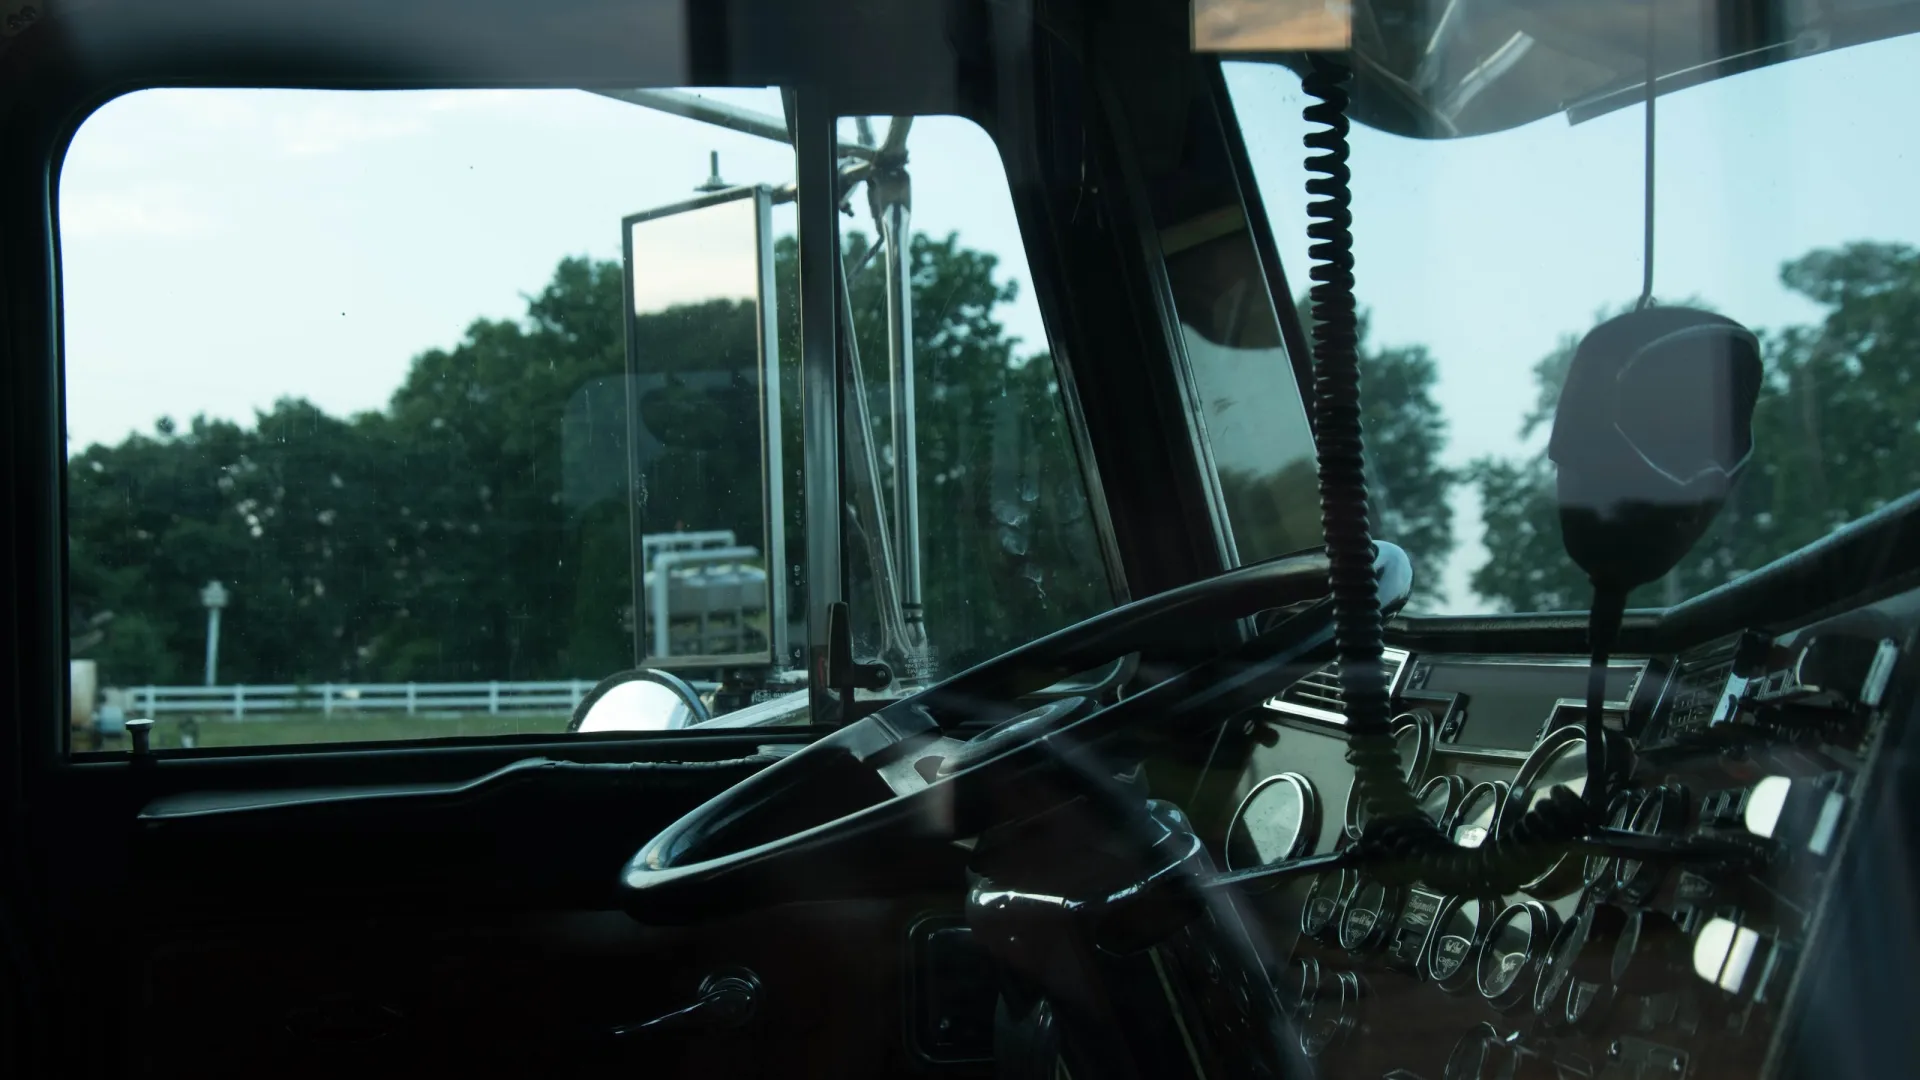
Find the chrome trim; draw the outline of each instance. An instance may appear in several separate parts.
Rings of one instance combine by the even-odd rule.
[[[1473,987],[1477,973],[1479,954],[1495,914],[1488,911],[1497,901],[1489,901],[1476,897],[1451,895],[1444,899],[1431,927],[1427,949],[1420,965],[1421,974],[1447,994],[1459,994]],[[1444,976],[1434,973],[1433,966],[1438,944],[1445,936],[1446,923],[1469,901],[1476,905],[1473,930],[1465,953],[1451,972]]]
[[[1586,748],[1586,737],[1584,725],[1568,724],[1553,729],[1537,743],[1514,777],[1508,803],[1510,812],[1523,816],[1528,813],[1534,789],[1547,764],[1575,745]],[[1539,897],[1544,889],[1547,898],[1556,898],[1578,887],[1578,875],[1569,870],[1571,856],[1561,854],[1541,874],[1521,885],[1520,890]]]
[[[1411,761],[1402,761],[1402,775],[1410,791],[1423,788],[1427,780],[1427,775],[1437,734],[1431,715],[1422,710],[1402,713],[1391,720],[1391,736],[1397,744],[1403,734],[1409,730],[1415,732]],[[1350,784],[1343,810],[1345,832],[1348,837],[1358,839],[1365,824],[1360,815],[1362,807],[1358,799],[1358,779],[1356,775]]]
[[[1291,843],[1285,853],[1272,860],[1260,863],[1264,865],[1297,857],[1317,841],[1319,832],[1320,805],[1317,792],[1310,778],[1296,772],[1286,772],[1271,776],[1255,784],[1242,799],[1232,815],[1222,848],[1223,859],[1229,871],[1247,868],[1234,866],[1232,859],[1234,837],[1247,808],[1259,793],[1276,784],[1285,784],[1293,787],[1300,804],[1300,823]]]
[[[1263,706],[1274,711],[1344,727],[1346,722],[1344,713],[1329,709],[1291,703],[1284,700],[1285,696],[1303,683],[1327,673],[1335,662],[1330,662],[1296,681],[1265,702]],[[1388,676],[1389,698],[1398,697],[1410,665],[1411,653],[1403,649],[1389,647],[1382,650],[1382,664],[1398,664]],[[1320,700],[1331,701],[1335,699],[1322,696]]]
[[[769,596],[769,645],[775,669],[790,667],[795,659],[789,652],[788,571],[786,547],[785,470],[783,460],[778,303],[779,292],[775,272],[775,238],[772,213],[776,193],[763,184],[754,189],[758,266],[758,333],[761,356],[762,437],[764,442],[763,479],[766,560]]]
[[[815,723],[839,724],[843,705],[825,680],[829,665],[829,606],[845,598],[842,576],[841,427],[844,416],[838,321],[838,272],[841,263],[838,212],[837,114],[821,92],[794,94],[798,249],[799,253],[798,285],[801,361],[803,515],[806,555],[807,664],[811,715]]]
[[[1561,667],[1583,669],[1590,667],[1590,658],[1556,655],[1498,654],[1433,654],[1422,654],[1421,659],[1431,663],[1464,666],[1517,667]],[[1609,671],[1635,669],[1635,677],[1628,687],[1625,700],[1605,702],[1608,706],[1625,710],[1636,695],[1650,668],[1652,658],[1611,658],[1608,663]],[[1584,707],[1584,697],[1576,700]]]
[[[1548,946],[1559,929],[1559,919],[1552,909],[1536,900],[1516,902],[1498,912],[1488,924],[1481,953],[1475,965],[1475,987],[1496,1011],[1508,1012],[1525,1002],[1531,1003],[1532,991]],[[1492,951],[1500,927],[1509,920],[1527,919],[1529,937],[1519,971],[1497,992],[1488,992],[1486,963],[1496,955]]]

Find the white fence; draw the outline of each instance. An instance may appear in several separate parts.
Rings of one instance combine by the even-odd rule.
[[[144,686],[124,688],[126,715],[154,717],[171,714],[224,715],[239,719],[294,713],[382,712],[403,714],[570,712],[596,684],[591,680],[508,682],[432,683],[191,686]]]

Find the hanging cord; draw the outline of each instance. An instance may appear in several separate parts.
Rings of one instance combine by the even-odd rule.
[[[1307,133],[1304,144],[1319,153],[1307,157],[1309,206],[1309,248],[1314,350],[1314,407],[1323,533],[1329,562],[1336,623],[1336,647],[1349,736],[1347,759],[1363,782],[1368,820],[1403,817],[1417,812],[1403,777],[1390,729],[1389,689],[1382,664],[1383,636],[1364,470],[1359,391],[1357,305],[1354,293],[1347,105],[1350,70],[1342,61],[1315,55],[1302,87],[1316,102],[1305,107],[1303,119],[1324,129]]]
[[[1645,61],[1645,93],[1643,145],[1643,265],[1642,286],[1637,309],[1644,310],[1652,305],[1653,297],[1655,237],[1655,186],[1656,92],[1657,70],[1655,63],[1657,0],[1647,0],[1647,15]]]
[[[1596,582],[1589,618],[1590,664],[1584,723],[1587,764],[1585,799],[1591,809],[1602,812],[1608,799],[1609,751],[1604,732],[1604,699],[1609,656],[1623,619],[1627,590]],[[1655,257],[1656,158],[1656,101],[1657,97],[1656,30],[1657,0],[1647,0],[1643,143],[1643,267],[1641,292],[1635,309],[1644,311],[1652,306]]]
[[[1358,843],[1371,873],[1392,884],[1420,882],[1444,892],[1472,895],[1511,892],[1547,868],[1565,843],[1585,835],[1597,819],[1580,796],[1560,785],[1501,835],[1472,850],[1454,845],[1418,808],[1406,782],[1391,732],[1389,689],[1381,661],[1383,638],[1364,472],[1359,379],[1357,305],[1354,293],[1347,103],[1351,71],[1340,58],[1314,54],[1301,86],[1314,101],[1303,110],[1303,119],[1322,128],[1306,134],[1308,182],[1309,248],[1314,349],[1314,401],[1322,520],[1330,571],[1339,677],[1346,708],[1347,753],[1369,821]],[[1598,692],[1604,698],[1604,663]]]
[[[1626,594],[1622,589],[1596,585],[1589,618],[1589,642],[1591,653],[1583,730],[1585,742],[1587,767],[1584,795],[1587,805],[1597,813],[1603,812],[1609,797],[1610,764],[1603,720],[1609,659],[1624,614]]]

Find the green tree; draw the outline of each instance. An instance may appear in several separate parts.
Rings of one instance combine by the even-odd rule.
[[[69,460],[71,590],[77,610],[115,614],[93,651],[109,683],[173,682],[197,676],[206,623],[196,593],[210,579],[230,587],[221,662],[222,681],[518,679],[594,675],[631,663],[632,637],[623,275],[618,263],[566,259],[519,320],[476,320],[456,345],[420,354],[384,410],[341,419],[300,400],[283,400],[245,425],[203,418],[79,452]],[[1021,356],[995,315],[1012,294],[989,256],[922,235],[913,241],[928,613],[960,658],[990,652],[1104,605],[1104,578],[1083,506],[1046,356]],[[760,516],[757,438],[726,438],[701,421],[700,397],[753,391],[703,378],[755,353],[753,304],[714,300],[639,317],[634,334],[648,371],[660,376],[640,405],[650,431],[666,435],[647,476],[651,495],[700,497],[756,545]],[[785,457],[797,463],[800,447],[796,249],[790,237],[778,243]],[[884,377],[884,306],[877,272],[854,276],[855,327],[874,372]],[[798,476],[786,468],[788,550],[802,552]],[[864,254],[865,238],[849,237],[849,262]]]
[[[1726,507],[1708,534],[1671,576],[1637,591],[1630,601],[1637,606],[1664,605],[1733,580],[1920,486],[1920,435],[1912,421],[1920,412],[1920,382],[1913,375],[1920,352],[1920,251],[1899,244],[1857,243],[1813,251],[1782,266],[1781,282],[1829,310],[1818,326],[1792,326],[1763,337],[1767,371],[1754,419],[1755,454]],[[1513,610],[1573,610],[1586,606],[1591,589],[1563,553],[1554,498],[1554,473],[1543,452],[1528,457],[1477,461],[1472,472],[1484,506],[1488,561],[1472,575],[1476,592]],[[1577,339],[1569,336],[1534,368],[1540,399],[1521,427],[1524,438],[1549,423]]]
[[[1015,299],[1015,285],[998,278],[996,257],[963,247],[954,233],[938,239],[920,234],[908,245],[914,316],[915,382],[923,594],[929,639],[940,671],[954,671],[1111,606],[1111,594],[1051,357],[1046,352],[1024,352],[995,316],[996,308]],[[884,276],[864,234],[852,232],[846,242],[851,304],[875,446],[881,450],[881,491],[892,491],[891,431]],[[870,565],[857,564],[855,609],[862,614],[861,643],[876,652],[880,638]]]
[[[1369,321],[1363,312],[1358,329],[1362,397],[1362,417],[1373,534],[1405,548],[1416,570],[1412,605],[1417,609],[1441,601],[1441,573],[1455,545],[1451,496],[1462,476],[1441,463],[1448,436],[1447,418],[1433,395],[1438,373],[1436,361],[1423,345],[1373,346],[1369,344]],[[1318,505],[1317,471],[1302,462],[1276,481],[1273,514],[1299,513],[1290,507]],[[1304,296],[1295,302],[1303,326],[1313,326],[1308,303]],[[1235,488],[1230,477],[1222,477],[1230,497]],[[1320,542],[1317,518],[1310,543]]]

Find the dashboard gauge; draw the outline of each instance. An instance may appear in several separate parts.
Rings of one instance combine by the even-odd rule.
[[[1443,895],[1418,887],[1407,890],[1387,943],[1387,959],[1392,965],[1409,972],[1419,972],[1440,911],[1447,899]]]
[[[1509,785],[1502,780],[1477,784],[1464,795],[1454,817],[1450,831],[1451,838],[1456,845],[1468,848],[1478,848],[1490,837],[1496,834],[1509,799]]]
[[[1499,1011],[1508,1011],[1528,1000],[1532,977],[1537,975],[1541,960],[1558,927],[1558,919],[1551,909],[1536,901],[1525,901],[1508,906],[1495,916],[1486,933],[1476,968],[1476,982],[1481,994]]]
[[[1432,940],[1423,964],[1423,974],[1445,992],[1458,993],[1471,987],[1474,977],[1473,961],[1484,939],[1489,909],[1477,898],[1454,896],[1444,901],[1435,919]]]
[[[1383,942],[1399,911],[1404,894],[1402,890],[1368,878],[1356,888],[1347,902],[1340,918],[1338,940],[1341,947],[1354,952],[1370,950]]]
[[[1618,940],[1629,919],[1625,910],[1612,904],[1598,902],[1586,904],[1556,932],[1544,958],[1532,1000],[1536,1016],[1549,1027],[1586,1027],[1598,1020],[1612,1000],[1612,967]]]
[[[1616,871],[1616,861],[1612,856],[1586,856],[1582,880],[1590,895],[1601,896],[1611,892],[1614,887]],[[1645,792],[1624,790],[1614,794],[1610,801],[1607,822],[1609,828],[1626,829],[1645,797]]]
[[[1451,827],[1453,818],[1467,789],[1465,781],[1459,776],[1449,774],[1431,778],[1418,792],[1416,798],[1419,810],[1431,819],[1444,835]]]
[[[1430,714],[1422,711],[1401,714],[1393,719],[1393,735],[1404,777],[1410,789],[1418,791],[1425,781],[1435,736],[1434,721]],[[1345,809],[1345,831],[1349,837],[1358,838],[1365,823],[1365,811],[1356,779],[1349,786]]]
[[[1316,878],[1308,893],[1302,908],[1300,925],[1301,933],[1308,937],[1324,940],[1335,933],[1340,914],[1359,881],[1357,872],[1350,870],[1323,873]]]
[[[1360,1015],[1363,987],[1356,973],[1342,971],[1322,979],[1312,1008],[1300,1026],[1300,1048],[1307,1057],[1317,1058],[1336,1046],[1357,1026]]]
[[[1490,1024],[1481,1023],[1468,1031],[1455,1045],[1450,1053],[1442,1074],[1444,1080],[1477,1080],[1497,1074],[1488,1072],[1488,1066],[1501,1041],[1498,1031]]]
[[[1276,989],[1283,1011],[1297,1023],[1310,1014],[1319,994],[1322,976],[1320,962],[1312,957],[1295,957],[1289,964]]]
[[[1300,774],[1288,772],[1270,777],[1255,785],[1240,803],[1229,826],[1225,847],[1226,865],[1230,871],[1269,865],[1296,857],[1311,848],[1319,833],[1319,812],[1318,797],[1310,780]]]
[[[1587,772],[1586,743],[1582,727],[1569,725],[1552,732],[1537,745],[1515,776],[1512,813],[1526,814],[1548,800],[1555,788],[1564,786],[1576,795],[1584,793]],[[1539,876],[1521,886],[1523,890],[1536,896],[1551,898],[1567,895],[1579,889],[1584,863],[1563,856],[1556,859]]]
[[[1687,794],[1684,788],[1677,785],[1667,785],[1650,791],[1636,808],[1625,828],[1632,832],[1647,835],[1673,835],[1685,830],[1687,813]],[[1614,884],[1623,896],[1635,902],[1645,899],[1658,884],[1660,875],[1658,866],[1637,859],[1616,859]]]

